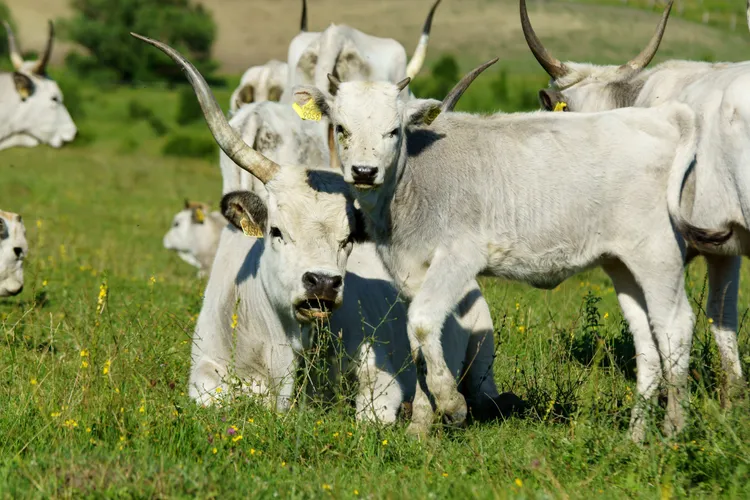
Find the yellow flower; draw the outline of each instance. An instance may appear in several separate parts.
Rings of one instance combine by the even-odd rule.
[[[216,447],[215,446],[212,450],[213,454],[217,454],[218,451]]]
[[[520,487],[519,488],[523,486],[523,483],[521,479],[520,478],[516,478],[514,482],[515,482],[516,486]]]
[[[87,427],[86,429],[86,433],[91,433],[92,430],[91,427]]]
[[[80,351],[80,357],[88,357],[89,355],[89,351],[85,349],[84,349]]]
[[[317,426],[318,424],[318,426],[322,424],[322,420],[318,420],[316,423]]]
[[[359,495],[359,493],[357,489],[354,489],[353,492],[354,495],[357,496]]]
[[[115,393],[119,394],[120,392],[119,388],[115,388]]]
[[[517,302],[515,305],[516,310],[519,310],[520,306],[520,303]]]
[[[37,379],[35,378],[33,378],[30,380],[30,384],[33,385],[37,385]]]
[[[88,362],[84,360],[81,364],[81,368],[86,369],[84,368],[88,368],[89,364]]]
[[[336,438],[339,436],[339,432],[335,432],[334,434],[333,432],[333,437]]]
[[[63,426],[69,429],[72,429],[77,427],[78,425],[76,421],[72,419],[67,419],[63,424]]]
[[[44,281],[43,279],[42,286],[42,287],[46,287],[48,285],[48,281],[45,279]]]
[[[286,462],[284,461],[281,462],[281,467],[285,467],[286,466]]]
[[[326,484],[325,483],[321,485],[323,490],[330,491],[332,489],[331,486],[332,485]]]
[[[106,360],[102,370],[102,374],[106,376],[109,372],[110,366],[111,366],[111,362],[110,360]]]
[[[238,321],[238,317],[236,313],[235,312],[232,316],[232,318],[231,329],[235,329],[237,327]]]
[[[145,408],[142,404],[142,406],[140,406],[139,411],[141,413],[145,413]]]
[[[41,228],[42,226],[42,220],[37,219],[36,222],[36,226],[37,228]]]
[[[220,387],[216,388],[216,392],[219,393],[223,392],[222,391],[222,389],[223,388]]]
[[[126,438],[125,437],[124,435],[121,435],[119,439],[121,441],[119,442],[124,442]]]
[[[99,296],[98,294],[97,305],[96,310],[97,314],[101,314],[104,309],[108,295],[108,286],[106,282],[102,282],[100,285]]]
[[[522,325],[518,327],[518,331],[522,333],[524,333],[525,329],[526,328]]]
[[[709,324],[713,324],[714,320],[711,318],[709,318],[708,321]]]
[[[350,432],[347,432],[347,434],[350,438],[351,437],[354,435]]]
[[[254,419],[252,418],[248,418],[247,422],[249,423],[253,423],[254,421]]]
[[[256,451],[255,449],[251,448],[250,450],[250,454],[253,455],[255,455]]]
[[[605,312],[604,316],[602,317],[605,319],[607,319],[609,316],[608,312]]]
[[[243,437],[240,433],[240,435],[238,435],[233,438],[232,439],[233,442],[237,442],[243,439]],[[254,455],[254,451],[253,449],[253,453]]]
[[[447,472],[443,472],[445,473],[442,473],[442,476],[447,478],[449,474]]]
[[[49,415],[54,418],[55,418],[59,417],[61,413],[59,412],[53,412]]]
[[[382,445],[385,446],[388,444],[388,440],[386,439],[382,441]]]

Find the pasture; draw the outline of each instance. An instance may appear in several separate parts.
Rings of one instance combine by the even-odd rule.
[[[81,137],[59,151],[45,147],[1,151],[0,207],[23,214],[31,253],[25,265],[26,287],[19,297],[0,300],[0,497],[89,497],[428,498],[599,498],[746,497],[750,480],[750,402],[746,396],[723,409],[718,355],[705,314],[706,271],[700,258],[686,270],[690,297],[697,317],[691,360],[689,427],[673,441],[663,439],[657,427],[662,409],[653,407],[653,426],[643,447],[633,444],[626,433],[635,391],[633,345],[609,280],[599,271],[585,273],[548,292],[488,278],[480,282],[492,312],[496,335],[495,378],[501,391],[512,391],[529,403],[528,412],[505,421],[459,429],[437,428],[425,442],[406,437],[404,422],[390,429],[355,423],[349,400],[323,407],[300,396],[291,412],[279,416],[245,397],[222,409],[198,408],[186,397],[191,338],[206,281],[196,279],[195,270],[162,248],[161,239],[186,198],[217,203],[221,183],[217,152],[202,121],[179,125],[179,91],[147,86],[140,88],[99,87],[64,77],[61,84]],[[670,34],[665,41],[665,56],[739,58],[745,49],[732,38],[702,26],[694,29],[712,35],[680,51]],[[509,80],[506,96],[516,110],[537,105],[523,96],[536,93],[545,78],[523,72],[530,54],[504,64]],[[493,70],[468,91],[458,109],[495,110],[500,106],[495,89],[501,73]],[[750,273],[744,268],[740,296],[740,353],[746,375],[750,370],[750,327],[747,320]],[[605,58],[626,60],[637,46],[613,39]],[[591,53],[599,48],[569,41],[566,46]],[[653,26],[655,16],[637,12],[645,26]],[[215,92],[225,106],[232,86]],[[523,44],[514,10],[515,37]],[[460,59],[462,69],[476,61]],[[436,21],[434,40],[442,38]]]

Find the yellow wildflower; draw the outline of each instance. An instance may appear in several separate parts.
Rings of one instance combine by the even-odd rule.
[[[445,473],[442,473],[442,476],[447,478],[449,475],[447,472],[443,472]]]
[[[607,319],[609,316],[608,312],[605,312],[604,316],[602,317],[605,319]]]
[[[110,366],[111,366],[111,362],[108,358],[108,360],[106,360],[102,370],[102,374],[106,376],[109,372]]]
[[[156,279],[155,276],[152,275],[149,280],[151,285],[154,285],[156,283]]]
[[[42,220],[37,219],[36,222],[36,226],[37,228],[41,228],[42,226]]]
[[[330,491],[332,489],[331,485],[327,484],[323,483],[325,484],[322,484],[322,489],[328,491]]]
[[[243,436],[240,434],[232,438],[232,440],[233,442],[237,442],[243,439]],[[253,449],[253,453],[254,455],[254,451]]]
[[[357,489],[354,489],[353,492],[354,495],[357,496],[359,495],[359,493]]]
[[[219,393],[223,392],[222,391],[222,389],[223,388],[220,387],[216,388],[216,392]]]
[[[32,378],[30,381],[31,386],[32,385],[36,385],[37,384],[37,380],[36,378]]]
[[[709,324],[713,324],[714,320],[711,318],[709,318],[708,321]]]
[[[141,405],[139,409],[140,414],[141,413],[145,413],[145,406],[143,405]]]
[[[47,286],[48,285],[48,281],[45,279],[44,281],[43,279],[42,286],[43,288]]]
[[[515,482],[516,486],[520,487],[519,488],[523,486],[523,483],[521,479],[520,478],[516,478],[514,482]]]
[[[339,436],[339,432],[335,432],[334,434],[333,432],[333,437],[336,438]]]
[[[382,445],[385,446],[388,444],[388,440],[386,439],[382,441]]]
[[[53,412],[49,415],[54,418],[55,418],[59,417],[61,413],[59,412]]]
[[[524,333],[525,329],[526,328],[522,325],[518,327],[518,330],[520,333]]]
[[[125,437],[124,435],[121,435],[119,439],[121,441],[119,442],[124,442],[126,438]]]
[[[232,318],[231,329],[235,329],[237,327],[238,321],[238,316],[235,312],[232,316]]]
[[[76,421],[72,419],[67,419],[63,424],[63,426],[69,429],[72,429],[77,427],[78,425]]]
[[[89,351],[85,349],[82,349],[80,352],[80,357],[88,357],[89,355]]]
[[[105,308],[106,302],[108,295],[108,286],[105,280],[100,284],[100,288],[98,297],[96,310],[97,314],[101,314]]]
[[[216,447],[215,446],[212,450],[213,454],[217,454],[218,451]]]
[[[88,368],[89,364],[86,360],[83,360],[81,364],[81,368],[86,369],[84,368]]]
[[[281,462],[281,467],[285,467],[286,466],[286,462],[284,461]]]
[[[86,429],[86,433],[91,433],[92,430],[91,427],[87,427]]]
[[[253,423],[254,421],[254,419],[252,418],[248,418],[247,422],[249,423]]]

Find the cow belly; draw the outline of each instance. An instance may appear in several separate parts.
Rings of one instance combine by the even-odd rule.
[[[482,273],[484,275],[495,276],[516,281],[524,282],[536,288],[545,289],[551,289],[556,287],[566,279],[591,266],[591,260],[583,259],[576,255],[572,255],[568,249],[560,247],[538,252],[510,249],[496,245],[489,245],[488,265]]]

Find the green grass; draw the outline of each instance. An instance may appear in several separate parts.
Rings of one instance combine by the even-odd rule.
[[[221,180],[216,161],[161,156],[165,144],[177,133],[207,139],[206,125],[176,126],[178,93],[157,89],[78,88],[78,117],[83,139],[59,151],[43,148],[2,151],[1,207],[24,215],[31,252],[26,265],[26,288],[21,296],[0,301],[0,436],[0,497],[172,497],[403,498],[491,497],[503,498],[720,497],[747,498],[750,479],[750,404],[742,400],[726,411],[718,403],[718,359],[702,307],[705,294],[705,269],[700,261],[688,270],[688,285],[698,315],[691,367],[690,426],[674,441],[665,441],[654,426],[645,447],[629,442],[627,425],[634,389],[632,344],[608,279],[599,271],[585,273],[548,292],[497,280],[482,280],[496,328],[497,356],[494,375],[501,389],[513,391],[530,402],[533,409],[526,417],[454,431],[438,428],[425,443],[407,438],[404,423],[389,429],[355,424],[352,409],[344,402],[277,415],[246,399],[224,409],[197,409],[186,396],[191,336],[205,283],[195,279],[195,270],[161,248],[161,239],[185,197],[217,203]],[[744,320],[739,339],[746,374],[750,367],[750,340]],[[740,300],[742,318],[747,312],[750,281],[745,270]],[[143,116],[159,118],[170,131],[161,137]],[[227,102],[229,90],[222,90],[218,99]],[[226,432],[233,424],[239,431],[232,437]],[[108,292],[99,304],[103,284]]]

